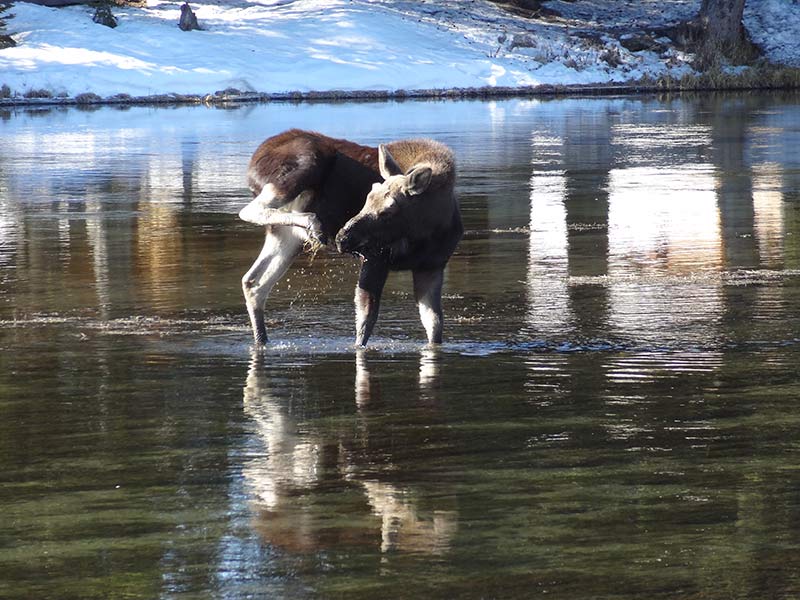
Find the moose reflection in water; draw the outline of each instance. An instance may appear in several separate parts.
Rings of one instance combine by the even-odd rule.
[[[442,315],[441,298],[444,268],[463,233],[458,204],[454,194],[455,165],[452,153],[447,147],[431,140],[405,140],[373,148],[307,131],[291,130],[265,140],[252,156],[248,170],[248,183],[255,198],[239,213],[242,220],[266,226],[265,242],[259,257],[241,280],[256,344],[263,345],[267,339],[263,307],[270,292],[306,244],[324,244],[335,235],[339,250],[361,256],[361,271],[355,293],[357,346],[366,346],[377,319],[383,287],[390,270],[412,270],[415,296],[429,343],[440,343],[442,339]]]
[[[315,427],[307,406],[292,404],[281,387],[281,376],[270,372],[262,357],[254,356],[249,367],[243,395],[244,412],[251,418],[263,451],[244,466],[243,475],[252,498],[251,502],[255,515],[254,527],[266,544],[288,551],[307,553],[350,545],[375,545],[384,557],[389,552],[408,552],[437,555],[447,552],[457,528],[457,512],[452,502],[439,497],[434,501],[422,501],[422,494],[407,484],[398,483],[391,476],[392,451],[384,445],[385,432],[374,431],[370,413],[385,400],[381,397],[380,386],[373,378],[362,350],[356,354],[354,390],[357,409],[356,418],[347,420],[354,428]],[[420,359],[420,399],[429,411],[436,412],[435,403],[428,394],[436,378],[436,350],[424,349]],[[360,510],[362,516],[356,519],[353,513]]]

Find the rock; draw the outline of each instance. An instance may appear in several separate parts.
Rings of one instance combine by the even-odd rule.
[[[619,41],[622,46],[631,52],[636,52],[648,50],[658,53],[662,52],[664,49],[663,45],[657,41],[651,36],[643,33],[636,33],[634,34],[627,34],[620,37]]]
[[[112,28],[115,28],[118,24],[116,19],[112,13],[110,7],[106,5],[99,5],[96,9],[92,20],[96,23]]]
[[[201,28],[198,23],[196,15],[191,9],[188,3],[184,3],[181,7],[181,16],[179,22],[179,28],[184,31],[201,30]]]
[[[74,100],[79,105],[90,105],[99,103],[103,100],[99,95],[90,92],[88,93],[82,93],[76,96]]]
[[[218,97],[237,96],[241,95],[243,92],[236,88],[230,87],[223,90],[219,90],[214,92],[214,96]]]
[[[509,43],[509,50],[512,51],[517,48],[537,48],[538,44],[534,36],[526,33],[522,34],[517,34],[513,34]]]

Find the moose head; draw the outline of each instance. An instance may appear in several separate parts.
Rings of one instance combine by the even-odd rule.
[[[336,237],[337,249],[343,253],[353,253],[368,257],[403,245],[407,237],[416,233],[418,225],[425,222],[423,215],[426,211],[420,207],[420,202],[431,184],[433,173],[431,165],[426,162],[416,163],[404,172],[385,145],[379,145],[379,169],[384,181],[373,184],[362,210],[345,224]]]

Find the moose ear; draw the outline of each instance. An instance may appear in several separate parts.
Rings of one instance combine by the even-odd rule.
[[[432,169],[427,166],[416,166],[407,173],[406,178],[406,182],[405,186],[406,190],[409,195],[418,195],[423,193],[427,189],[431,182],[432,176]]]
[[[396,162],[387,148],[385,144],[380,144],[378,150],[378,159],[380,174],[385,180],[394,175],[402,174],[402,170]]]

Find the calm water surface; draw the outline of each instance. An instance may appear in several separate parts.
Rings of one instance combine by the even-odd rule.
[[[245,106],[228,110],[197,108],[0,111],[0,598],[68,598],[798,598],[800,590],[800,95],[707,96],[684,98],[615,98],[545,101]],[[295,125],[372,144],[401,137],[428,135],[452,145],[459,159],[459,189],[467,233],[446,275],[446,344],[427,349],[406,274],[391,278],[373,344],[364,352],[352,349],[355,260],[327,253],[301,258],[268,302],[272,341],[264,355],[254,355],[238,281],[259,250],[261,231],[235,219],[248,197],[243,175],[250,154],[263,138]]]

